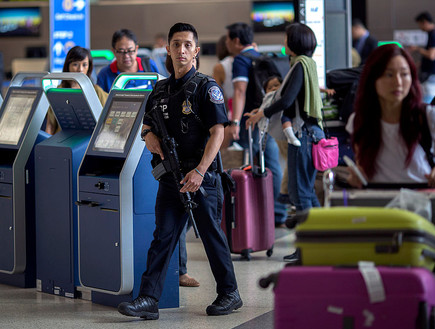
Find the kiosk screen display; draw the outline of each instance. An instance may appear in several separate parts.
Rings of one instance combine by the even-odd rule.
[[[93,147],[94,151],[124,153],[126,143],[131,133],[137,115],[143,103],[143,99],[141,100],[136,99],[134,100],[129,99],[125,100],[120,98],[114,98],[107,113],[104,123],[101,127],[95,140]]]
[[[36,92],[23,93],[19,92],[12,92],[9,97],[5,100],[6,104],[4,104],[4,110],[0,119],[0,144],[17,145],[24,129],[36,97]]]

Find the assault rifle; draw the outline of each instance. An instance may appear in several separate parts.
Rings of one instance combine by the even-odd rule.
[[[165,124],[162,111],[159,106],[155,105],[152,110],[147,113],[146,116],[153,121],[156,132],[161,138],[161,145],[164,156],[164,160],[152,169],[152,173],[155,179],[158,180],[165,174],[169,172],[171,173],[173,177],[178,190],[179,191],[183,186],[179,183],[185,178],[181,170],[178,154],[176,148],[177,144],[174,138],[168,134]],[[189,216],[189,220],[193,227],[197,239],[199,236],[197,226],[193,214],[193,209],[197,207],[197,204],[193,201],[190,192],[179,192],[180,198],[184,206],[185,210]]]

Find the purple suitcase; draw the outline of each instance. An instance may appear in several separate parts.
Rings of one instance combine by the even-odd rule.
[[[269,257],[272,255],[275,237],[274,214],[273,176],[269,169],[264,169],[263,152],[260,152],[260,168],[252,166],[253,160],[251,146],[250,144],[250,152],[251,166],[244,169],[232,169],[228,171],[234,180],[236,184],[235,190],[231,192],[231,197],[226,197],[221,225],[227,237],[231,252],[241,254],[244,259],[251,260],[251,252],[266,250]]]
[[[367,328],[378,329],[412,329],[435,328],[434,314],[435,306],[435,276],[425,268],[387,267],[371,267],[368,271],[357,268],[296,266],[284,268],[275,278],[275,328],[316,329],[363,329]],[[263,283],[272,277],[260,281],[261,286],[268,286]],[[380,281],[376,280],[376,268],[380,276]]]

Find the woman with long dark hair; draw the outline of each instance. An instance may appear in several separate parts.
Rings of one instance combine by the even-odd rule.
[[[435,109],[423,103],[421,90],[415,65],[411,57],[406,51],[394,44],[389,44],[377,48],[369,57],[362,72],[355,102],[355,114],[351,116],[347,126],[348,130],[352,135],[352,144],[355,154],[356,163],[369,182],[382,183],[404,183],[427,182],[431,186],[435,186],[435,171],[431,167],[428,157],[428,151],[432,145],[435,134]],[[361,183],[352,170],[348,180],[352,186],[361,187]]]

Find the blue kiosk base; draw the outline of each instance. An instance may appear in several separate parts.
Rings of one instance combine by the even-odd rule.
[[[77,232],[77,208],[74,203],[77,199],[77,171],[89,141],[90,131],[61,131],[52,137],[37,145],[35,149],[36,195],[36,237],[37,271],[38,289],[46,293],[73,298],[79,296],[76,289],[79,285],[77,255],[78,251]]]
[[[36,263],[35,240],[35,178],[34,155],[35,146],[33,149],[26,164],[25,169],[29,179],[25,189],[26,197],[26,267],[23,273],[10,274],[0,273],[0,284],[10,285],[22,288],[36,288]],[[40,131],[35,141],[35,145],[45,140],[51,136],[43,131]],[[2,206],[0,204],[0,211],[3,212]]]
[[[134,258],[134,284],[133,291],[127,295],[115,295],[98,292],[92,292],[92,302],[103,305],[117,307],[119,303],[126,301],[131,301],[137,297],[139,293],[142,274],[146,268],[148,249],[153,239],[153,234],[155,226],[155,214],[149,211],[154,209],[155,198],[150,198],[150,190],[154,188],[157,190],[158,183],[154,179],[151,173],[152,168],[150,163],[152,157],[149,151],[145,150],[142,154],[133,178],[133,202],[134,216],[133,220]],[[169,264],[162,295],[159,301],[159,308],[175,308],[179,307],[179,247],[177,245]]]

